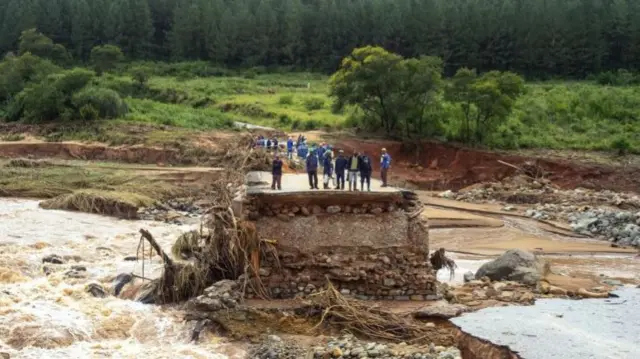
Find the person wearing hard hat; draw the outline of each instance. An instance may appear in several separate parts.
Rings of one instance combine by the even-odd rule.
[[[388,171],[390,167],[391,159],[391,157],[387,152],[386,148],[382,148],[382,153],[380,162],[381,174],[382,187],[387,187],[388,185],[387,178],[388,180]]]

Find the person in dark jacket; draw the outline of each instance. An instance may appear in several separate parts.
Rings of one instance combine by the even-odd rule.
[[[361,181],[361,191],[364,191],[364,184],[366,181],[367,185],[368,191],[371,191],[370,186],[372,170],[372,165],[371,158],[367,154],[363,152],[359,159],[359,163],[358,168],[360,173]]]
[[[344,157],[344,151],[340,150],[335,162],[336,185],[335,189],[339,189],[344,190],[345,186],[345,172],[348,166],[348,159]]]
[[[266,150],[270,151],[269,150],[271,149],[271,145],[272,145],[271,139],[267,139],[266,144]]]
[[[323,153],[322,160],[323,166],[323,189],[329,189],[329,182],[333,177],[333,157],[331,151],[328,150]]]
[[[272,163],[272,178],[273,176],[271,188],[273,190],[277,189],[276,188],[281,191],[281,184],[283,161],[278,157],[280,156],[276,154],[274,159]]]
[[[309,180],[310,189],[318,189],[318,181],[317,172],[319,159],[318,159],[316,151],[312,150],[309,154],[306,159],[306,169],[308,174]]]

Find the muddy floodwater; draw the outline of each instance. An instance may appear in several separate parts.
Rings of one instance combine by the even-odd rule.
[[[39,209],[37,201],[26,200],[0,199],[0,352],[7,352],[14,358],[203,358],[214,359],[245,357],[242,350],[212,335],[202,335],[199,345],[189,343],[192,326],[182,320],[183,312],[177,307],[165,307],[146,305],[113,297],[95,298],[85,291],[86,285],[92,282],[107,286],[117,273],[142,273],[142,263],[138,261],[125,261],[124,257],[136,255],[139,239],[138,229],[143,228],[149,229],[166,251],[170,250],[171,244],[179,234],[197,226],[182,226],[151,222],[119,220],[96,215]],[[153,277],[159,273],[161,262],[146,260],[144,271],[145,277]],[[42,262],[42,258],[52,253],[67,259],[67,263],[56,265]],[[86,271],[79,270],[80,275],[69,275],[72,266],[86,267]],[[45,276],[44,267],[50,267],[50,274]]]

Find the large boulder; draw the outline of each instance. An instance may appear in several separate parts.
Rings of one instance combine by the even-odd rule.
[[[475,276],[477,280],[486,277],[496,281],[507,280],[514,281],[529,285],[536,285],[540,279],[544,276],[546,270],[544,261],[540,260],[532,253],[517,249],[510,249],[498,258],[493,261],[486,263],[478,269]]]

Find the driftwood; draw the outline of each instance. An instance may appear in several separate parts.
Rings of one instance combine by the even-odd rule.
[[[160,246],[153,237],[150,232],[144,229],[140,229],[140,232],[143,238],[147,240],[153,248],[162,258],[162,259],[166,266],[172,266],[174,265],[172,259],[162,250]]]
[[[446,256],[444,248],[441,248],[436,251],[430,256],[430,262],[433,268],[436,272],[443,268],[447,268],[450,273],[450,278],[453,278],[455,274],[455,270],[457,266],[454,261]]]

